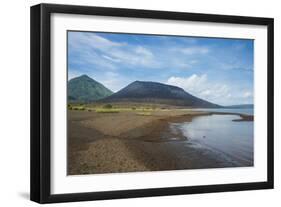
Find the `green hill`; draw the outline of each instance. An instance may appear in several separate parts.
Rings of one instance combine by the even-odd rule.
[[[68,81],[68,102],[86,103],[98,100],[104,98],[113,94],[113,92],[112,91],[108,89],[100,83],[94,80],[88,76],[87,75],[83,75],[72,79]]]

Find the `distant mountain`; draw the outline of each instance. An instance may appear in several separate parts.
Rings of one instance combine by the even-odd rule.
[[[155,82],[135,81],[119,91],[99,101],[100,102],[136,102],[164,104],[170,105],[194,107],[211,108],[222,107],[217,105],[196,97],[188,93],[181,88],[174,86]]]
[[[241,109],[246,108],[254,108],[254,105],[252,104],[242,104],[238,105],[233,105],[223,107],[225,108],[237,108]]]
[[[68,101],[71,102],[90,102],[98,100],[104,98],[114,93],[112,91],[108,89],[100,83],[94,80],[86,75],[83,75],[72,79],[68,81]]]

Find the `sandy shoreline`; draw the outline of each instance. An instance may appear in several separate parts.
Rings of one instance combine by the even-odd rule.
[[[227,167],[236,167],[234,163],[224,160],[219,156],[204,149],[196,149],[191,146],[183,146],[183,142],[187,139],[180,131],[170,130],[169,123],[191,122],[194,117],[216,114],[234,114],[232,113],[224,113],[204,112],[188,110],[170,110],[154,111],[148,116],[143,116],[133,112],[112,113],[100,113],[84,111],[78,111],[68,110],[68,175],[103,173],[132,172],[139,171],[171,170],[182,169],[212,168]],[[253,121],[253,116],[240,114],[236,114],[241,118],[233,121]]]

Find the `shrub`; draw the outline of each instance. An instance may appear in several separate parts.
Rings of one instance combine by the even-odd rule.
[[[87,109],[83,106],[74,106],[70,108],[73,110],[83,110]]]
[[[113,108],[111,104],[107,104],[102,107],[104,108],[109,109]]]

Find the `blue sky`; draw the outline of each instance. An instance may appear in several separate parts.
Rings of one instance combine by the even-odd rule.
[[[148,35],[92,32],[68,32],[68,71],[69,79],[86,74],[115,92],[121,89],[130,83],[136,80],[147,81],[154,81],[177,86],[198,97],[221,105],[244,104],[253,103],[253,48],[254,44],[253,40],[210,38]]]

